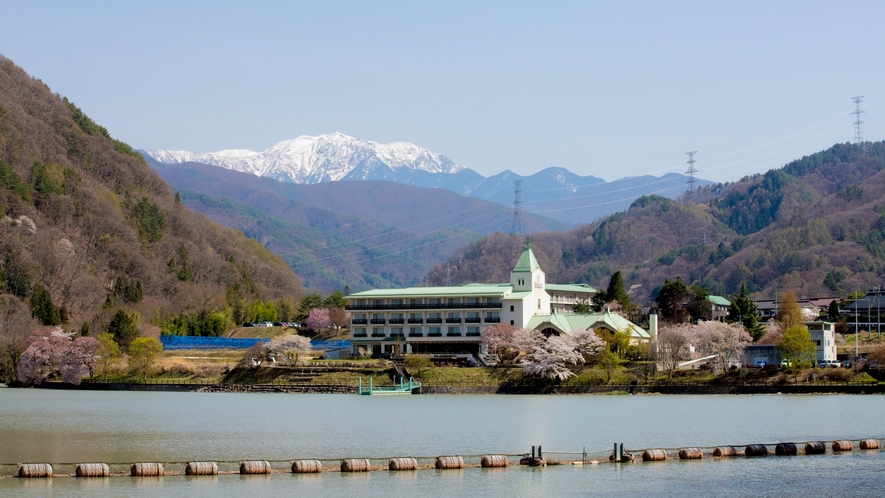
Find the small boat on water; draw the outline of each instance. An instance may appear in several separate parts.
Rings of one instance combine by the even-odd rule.
[[[358,393],[361,395],[412,395],[413,389],[421,387],[421,382],[415,381],[411,378],[406,383],[401,377],[399,385],[388,385],[378,386],[374,385],[372,376],[369,379],[368,386],[364,387],[362,377],[359,378]]]

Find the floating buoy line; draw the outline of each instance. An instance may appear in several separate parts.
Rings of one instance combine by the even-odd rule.
[[[693,460],[744,457],[788,456],[834,454],[850,452],[880,450],[880,438],[796,442],[762,443],[710,447],[650,448],[635,450],[625,448],[623,443],[616,443],[606,459],[607,450],[572,452],[543,452],[542,446],[532,446],[530,453],[514,454],[452,455],[433,457],[413,457],[220,461],[109,463],[96,462],[76,463],[56,463],[56,467],[73,468],[73,473],[55,474],[52,463],[0,463],[0,469],[18,467],[16,475],[0,474],[0,478],[50,478],[57,477],[100,478],[129,476],[145,478],[182,475],[191,476],[216,476],[220,474],[261,475],[284,473],[301,474],[314,474],[326,472],[354,473],[380,471],[413,471],[425,469],[505,468],[517,463],[522,466],[541,467],[548,465],[596,465],[606,463],[661,462],[672,460]]]

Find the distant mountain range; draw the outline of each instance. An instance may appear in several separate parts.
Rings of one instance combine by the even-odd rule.
[[[885,274],[885,141],[859,144],[843,143],[759,175],[749,176],[724,188],[719,196],[699,196],[692,202],[678,202],[655,195],[643,196],[632,203],[627,211],[564,231],[532,234],[532,249],[550,281],[580,282],[604,288],[613,272],[620,271],[635,303],[650,304],[664,281],[680,275],[684,282],[700,285],[715,295],[737,294],[743,281],[758,298],[773,298],[781,292],[791,291],[800,297],[843,295],[882,284]],[[458,250],[449,260],[431,270],[426,280],[433,286],[444,283],[495,282],[508,279],[509,269],[505,262],[517,257],[521,247],[504,234],[491,234]]]
[[[150,150],[142,152],[160,164],[201,163],[296,184],[313,184],[353,180],[379,180],[427,188],[439,188],[509,206],[514,201],[515,180],[522,180],[522,196],[525,210],[572,223],[587,223],[605,215],[626,209],[640,195],[655,194],[674,199],[685,191],[685,176],[671,173],[660,178],[648,175],[609,182],[594,176],[579,176],[563,168],[551,167],[525,177],[508,170],[487,178],[462,165],[458,165],[445,156],[406,142],[384,144],[358,139],[339,133],[315,136],[304,136],[278,143],[262,152],[238,149],[207,153],[167,150]],[[700,179],[697,185],[704,186],[711,183]]]
[[[148,157],[149,163],[180,195],[184,205],[207,215],[210,219],[240,230],[283,258],[300,276],[305,286],[320,290],[343,290],[346,286],[355,291],[378,287],[418,285],[431,266],[445,260],[456,249],[487,234],[510,231],[513,219],[512,208],[476,198],[463,196],[444,189],[430,189],[379,181],[344,181],[305,185],[287,183],[199,163],[161,164]],[[568,229],[569,223],[527,213],[523,223],[527,233]]]

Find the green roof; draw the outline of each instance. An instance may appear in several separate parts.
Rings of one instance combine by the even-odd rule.
[[[563,333],[568,334],[573,330],[588,330],[603,325],[613,330],[630,332],[631,338],[638,339],[650,339],[649,332],[616,313],[606,310],[605,312],[586,315],[576,314],[564,314],[552,313],[548,315],[535,315],[529,321],[526,328],[535,329],[546,323],[553,325]]]
[[[723,297],[720,296],[710,295],[707,298],[710,302],[716,305],[723,306],[730,306],[731,302]]]
[[[524,299],[524,298],[529,296],[533,292],[529,291],[523,291],[519,292],[514,292],[506,296],[505,295],[505,299],[511,300],[514,299]]]
[[[598,292],[596,289],[586,284],[549,284],[549,283],[545,285],[546,290],[550,290],[558,292],[590,293],[594,293]]]
[[[540,266],[537,261],[533,253],[527,244],[511,273],[522,272],[531,272],[535,270],[539,270]]]
[[[375,289],[351,294],[346,297],[349,299],[372,298],[395,298],[440,297],[473,296],[502,296],[512,289],[511,284],[472,284],[463,286],[419,287],[400,288],[390,289]]]

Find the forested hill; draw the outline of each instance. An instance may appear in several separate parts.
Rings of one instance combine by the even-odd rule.
[[[48,295],[68,328],[78,327],[85,321],[92,321],[92,329],[101,332],[110,315],[124,307],[140,313],[143,323],[169,314],[223,308],[233,293],[244,299],[300,298],[301,282],[282,260],[236,230],[225,228],[184,207],[174,193],[131,147],[115,139],[74,105],[0,55],[0,254],[0,293],[13,296],[26,306]]]
[[[550,282],[585,282],[604,289],[611,273],[620,269],[628,287],[642,285],[633,289],[634,301],[649,303],[665,279],[681,276],[683,281],[701,284],[711,293],[726,295],[737,292],[742,280],[760,297],[772,297],[776,290],[791,290],[800,296],[843,295],[855,290],[864,290],[885,280],[885,143],[840,144],[763,174],[747,177],[729,186],[719,197],[695,202],[679,202],[655,196],[641,197],[628,210],[566,232],[546,232],[532,235],[532,247]],[[459,251],[447,263],[453,283],[506,281],[522,242],[500,233],[483,238]],[[445,263],[433,269],[428,280],[435,284],[445,283],[447,270]]]

